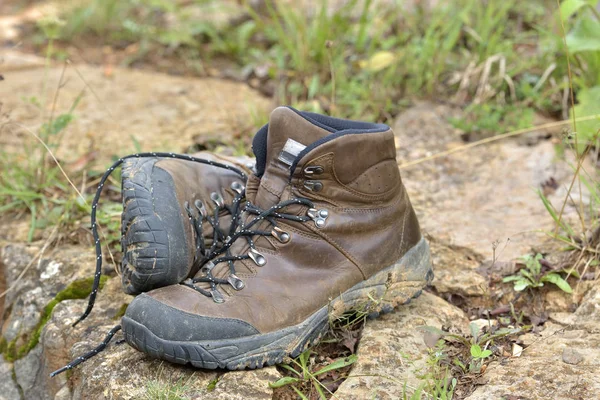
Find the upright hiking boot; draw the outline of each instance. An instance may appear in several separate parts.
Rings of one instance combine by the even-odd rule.
[[[121,321],[128,344],[152,356],[177,363],[190,363],[197,367],[234,369],[257,368],[282,362],[286,356],[296,357],[309,346],[317,342],[328,329],[330,319],[352,311],[363,311],[374,317],[416,297],[433,278],[428,244],[421,235],[417,219],[401,180],[397,164],[393,132],[387,125],[343,120],[281,107],[272,112],[269,123],[258,132],[254,140],[253,149],[257,159],[256,174],[249,176],[246,191],[246,206],[241,216],[243,223],[221,249],[212,253],[211,258],[193,278],[178,284],[144,293],[133,300]]]
[[[203,253],[218,247],[228,235],[231,224],[232,203],[236,197],[241,199],[245,183],[243,177],[234,171],[213,166],[211,162],[218,162],[249,172],[247,166],[213,154],[202,152],[192,156],[208,162],[202,163],[187,160],[161,157],[128,158],[122,162],[122,187],[123,203],[121,244],[123,252],[121,267],[123,290],[129,294],[136,294],[156,288],[179,283],[192,273],[194,262],[202,259]]]

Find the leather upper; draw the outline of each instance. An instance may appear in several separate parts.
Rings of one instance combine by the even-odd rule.
[[[246,196],[254,204],[266,209],[284,200],[301,197],[311,200],[317,210],[327,210],[324,227],[318,227],[313,220],[303,223],[277,219],[278,226],[290,235],[291,240],[284,244],[272,236],[255,238],[256,248],[266,259],[266,265],[259,267],[251,259],[234,262],[237,276],[245,282],[245,287],[238,292],[228,285],[218,285],[226,301],[220,304],[186,286],[176,285],[152,291],[148,294],[155,302],[204,319],[220,318],[243,321],[263,333],[299,323],[354,285],[391,265],[420,240],[421,236],[418,223],[397,167],[393,132],[389,129],[377,132],[344,134],[327,141],[332,132],[316,125],[289,108],[277,108],[271,115],[267,140],[267,163],[262,178],[252,175],[248,178]],[[276,158],[289,137],[307,146],[320,139],[321,143],[303,155],[292,172]],[[245,254],[248,250],[247,242],[240,237],[231,248],[232,254]],[[289,214],[306,215],[308,207],[294,204],[281,211]],[[216,276],[226,278],[229,274],[227,263],[221,263],[212,271]],[[270,231],[273,226],[263,220],[255,229]],[[307,181],[318,181],[322,186],[317,191],[306,186]],[[307,167],[320,167],[317,174],[305,172]]]

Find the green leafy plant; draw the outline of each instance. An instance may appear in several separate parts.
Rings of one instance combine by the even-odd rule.
[[[503,278],[503,282],[513,282],[515,291],[522,291],[528,288],[538,288],[544,286],[544,283],[551,283],[555,285],[563,291],[567,293],[572,293],[572,289],[568,282],[560,274],[566,275],[570,272],[571,275],[578,277],[577,271],[556,271],[552,270],[544,272],[540,261],[544,257],[539,253],[535,255],[527,255],[521,258],[525,265],[525,267],[521,269],[514,275],[507,276]]]
[[[297,359],[292,360],[292,364],[280,364],[281,367],[291,372],[295,376],[286,376],[273,383],[268,384],[272,388],[278,388],[289,385],[296,394],[302,399],[309,399],[298,386],[298,384],[303,384],[315,389],[320,399],[327,399],[324,389],[328,391],[317,378],[324,374],[350,366],[357,361],[357,355],[352,355],[338,359],[323,367],[315,371],[311,371],[311,367],[309,364],[309,360],[312,353],[310,349],[300,354]]]
[[[458,367],[461,375],[469,373],[480,373],[482,369],[483,364],[493,356],[493,352],[489,347],[497,341],[523,332],[528,327],[512,328],[507,328],[489,329],[484,333],[477,324],[472,322],[469,327],[470,329],[471,337],[467,338],[458,334],[453,334],[431,326],[421,327],[428,333],[436,335],[440,338],[437,342],[432,352],[435,363],[449,367],[453,366]],[[448,356],[448,343],[458,345],[459,351],[451,357]]]

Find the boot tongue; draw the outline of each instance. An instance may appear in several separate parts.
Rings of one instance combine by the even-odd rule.
[[[271,114],[266,138],[261,138],[266,145],[266,155],[263,149],[254,149],[258,163],[260,158],[258,153],[262,153],[264,160],[264,167],[258,166],[259,171],[264,170],[254,200],[254,204],[263,209],[269,208],[283,200],[283,193],[289,182],[290,168],[298,155],[308,145],[331,133],[309,121],[290,108],[286,107],[278,107]]]

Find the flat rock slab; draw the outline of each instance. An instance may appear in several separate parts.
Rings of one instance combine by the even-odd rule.
[[[394,129],[397,136],[398,158],[405,184],[418,211],[422,228],[426,233],[455,246],[466,247],[492,260],[494,254],[493,243],[498,242],[496,257],[506,261],[530,252],[532,245],[539,244],[543,239],[543,230],[552,230],[553,222],[536,192],[546,183],[553,180],[556,190],[550,190],[548,198],[557,207],[561,206],[573,173],[569,163],[558,158],[552,142],[544,141],[531,145],[509,139],[459,152],[444,157],[403,168],[402,165],[437,153],[464,145],[460,137],[460,132],[447,121],[451,118],[459,116],[460,112],[447,106],[425,103],[416,106],[401,114],[395,122]],[[572,218],[576,211],[569,204],[566,209],[565,218]],[[579,200],[578,192],[574,189],[572,197]]]
[[[569,316],[562,324],[547,322],[544,330],[539,335],[529,334],[520,337],[527,346],[520,357],[512,358],[503,364],[493,363],[488,367],[485,376],[488,380],[487,384],[477,389],[468,399],[475,400],[516,397],[530,400],[555,399],[599,399],[600,388],[600,282],[596,282],[595,286],[587,293],[577,311]]]
[[[335,394],[339,399],[403,399],[404,384],[409,388],[416,388],[420,384],[417,375],[425,369],[428,352],[428,348],[425,343],[423,326],[433,326],[439,329],[443,326],[451,328],[455,332],[468,330],[468,319],[462,311],[438,297],[424,291],[421,296],[404,306],[375,320],[367,321],[357,350],[358,360],[354,365],[349,378],[343,382]]]
[[[585,330],[574,327],[567,328],[547,323],[544,332],[532,345],[525,349],[520,357],[512,358],[502,365],[496,362],[490,363],[484,376],[487,381],[485,385],[478,388],[466,399],[473,400],[484,400],[488,399],[513,398],[534,400],[551,399],[597,399],[600,392],[600,334],[591,334]],[[579,354],[577,361],[570,358],[565,359],[564,354]]]
[[[80,65],[68,65],[65,70],[62,66],[11,71],[4,73],[4,81],[0,82],[2,93],[2,110],[4,124],[0,124],[0,147],[6,151],[23,152],[25,144],[31,146],[33,139],[27,128],[38,134],[40,126],[50,118],[65,114],[78,101],[72,113],[75,118],[65,129],[53,138],[51,144],[59,144],[54,150],[58,158],[68,163],[76,161],[79,157],[92,152],[100,165],[105,166],[114,157],[136,152],[136,141],[143,151],[185,151],[197,141],[215,140],[221,142],[232,142],[235,135],[253,127],[255,116],[267,113],[271,103],[245,84],[209,78],[195,79],[117,68],[108,73],[102,68]]]

